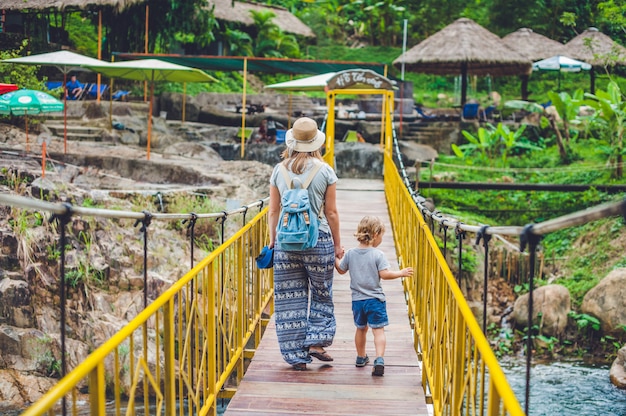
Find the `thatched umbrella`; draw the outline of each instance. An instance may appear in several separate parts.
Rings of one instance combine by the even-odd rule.
[[[548,58],[552,56],[560,55],[564,55],[564,45],[561,43],[535,32],[529,28],[520,28],[517,31],[510,33],[502,38],[502,41],[511,48],[519,52],[532,61],[536,61]]]
[[[538,33],[529,28],[520,28],[517,31],[510,33],[501,39],[509,47],[517,51],[532,61],[537,61],[559,55],[565,55],[563,44]],[[526,100],[528,96],[528,75],[525,74],[521,76],[522,86],[521,84],[522,99]]]
[[[566,55],[573,58],[589,63],[593,66],[590,71],[591,85],[591,93],[595,93],[595,75],[594,68],[603,68],[616,65],[626,65],[626,49],[601,32],[597,28],[591,27],[569,41],[565,45]]]
[[[415,46],[396,59],[393,64],[399,68],[403,63],[408,71],[445,75],[461,75],[462,105],[467,101],[467,75],[479,75],[504,76],[530,74],[532,62],[520,53],[507,47],[499,37],[468,18],[460,18]]]
[[[208,7],[215,6],[214,13],[216,19],[240,24],[249,27],[254,27],[254,21],[250,11],[270,11],[277,16],[273,21],[279,28],[285,32],[310,38],[316,38],[315,33],[305,24],[294,15],[287,9],[282,7],[265,5],[253,2],[249,2],[228,0],[208,0]]]

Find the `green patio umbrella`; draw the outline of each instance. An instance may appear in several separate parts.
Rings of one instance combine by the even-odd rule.
[[[0,114],[9,115],[22,115],[26,117],[25,121],[26,131],[26,150],[29,151],[28,132],[28,115],[32,115],[51,112],[62,112],[64,109],[64,103],[49,94],[41,91],[26,89],[22,89],[13,91],[0,95]]]
[[[76,53],[71,51],[61,50],[62,51],[51,52],[15,58],[6,59],[0,62],[5,63],[31,65],[52,66],[56,67],[63,75],[63,86],[64,91],[67,83],[67,76],[70,71],[82,70],[82,66],[88,64],[96,65],[105,62],[100,60]],[[64,115],[64,153],[67,153],[67,106],[65,106]],[[64,103],[66,103],[67,98],[64,92]]]
[[[149,109],[147,130],[147,159],[150,160],[150,147],[152,116],[153,108],[154,83],[159,81],[178,82],[206,82],[217,81],[217,79],[198,69],[168,62],[156,59],[141,59],[139,60],[125,61],[96,65],[85,65],[86,68],[112,78],[121,78],[139,81],[146,81],[150,83],[150,92]]]

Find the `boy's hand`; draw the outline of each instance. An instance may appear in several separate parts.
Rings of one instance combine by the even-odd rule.
[[[403,277],[411,277],[413,274],[413,269],[412,267],[408,267],[401,270],[401,272]]]

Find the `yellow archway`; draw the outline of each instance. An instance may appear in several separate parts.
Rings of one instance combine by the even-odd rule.
[[[324,158],[334,169],[335,154],[334,150],[335,136],[335,103],[338,95],[382,95],[381,121],[382,125],[380,143],[385,153],[391,155],[393,138],[393,121],[392,117],[394,110],[394,86],[391,80],[373,71],[364,69],[353,69],[339,72],[329,79],[325,88],[326,94],[326,104],[328,110],[326,124],[326,144]]]

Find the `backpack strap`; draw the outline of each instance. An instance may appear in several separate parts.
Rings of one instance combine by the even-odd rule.
[[[291,189],[292,185],[292,180],[287,169],[283,163],[280,164],[280,169],[284,179],[286,183],[288,188]]]
[[[322,164],[317,162],[314,162],[314,166],[306,180],[302,185],[303,189],[307,189],[307,188],[310,184],[319,170],[321,168]]]
[[[322,163],[314,162],[314,166],[307,178],[302,185],[302,189],[307,189],[310,184],[319,170],[322,166]],[[293,188],[292,187],[292,179],[285,165],[281,163],[280,168],[282,174],[289,189]]]

